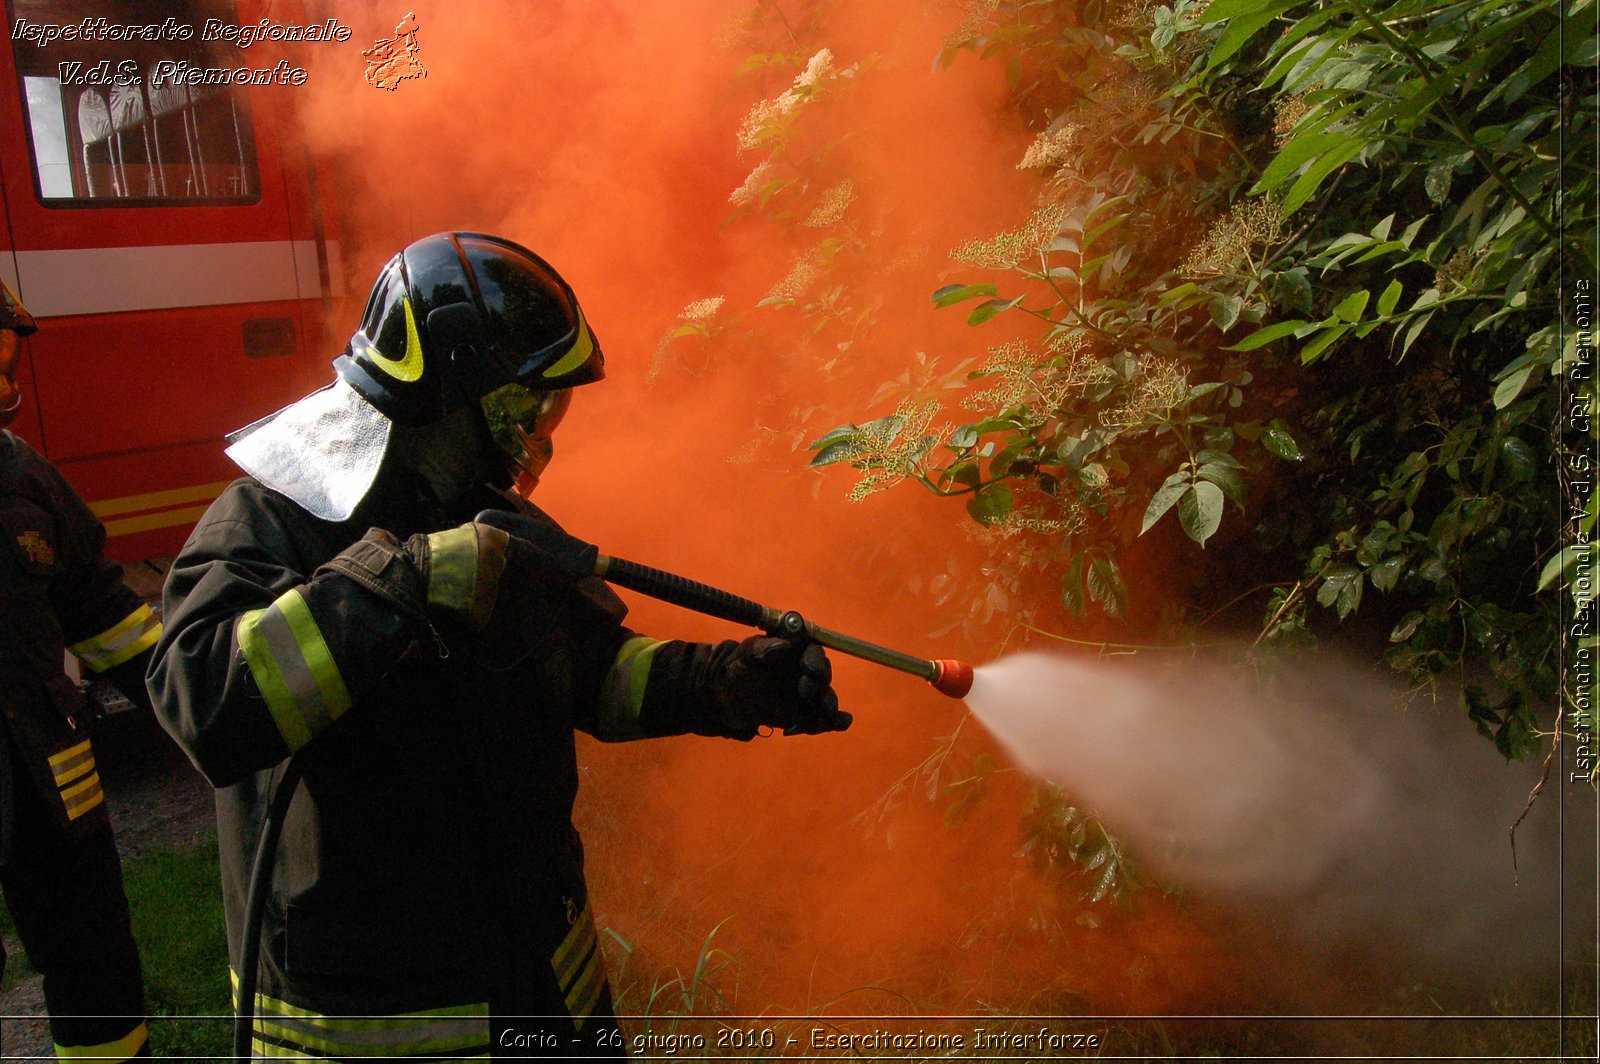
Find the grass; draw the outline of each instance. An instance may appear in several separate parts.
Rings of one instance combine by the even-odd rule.
[[[135,935],[144,965],[147,1007],[151,1017],[152,1052],[159,1056],[186,1056],[218,1060],[231,1050],[231,1027],[226,1017],[231,1011],[227,970],[227,947],[219,878],[217,845],[214,838],[194,849],[157,852],[127,862],[124,877]]]

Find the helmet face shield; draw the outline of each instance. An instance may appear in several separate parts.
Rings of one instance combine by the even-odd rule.
[[[570,407],[571,388],[552,391],[535,390],[513,382],[482,396],[480,401],[490,435],[499,451],[505,456],[514,479],[512,489],[526,498],[536,486],[553,453],[552,435]]]

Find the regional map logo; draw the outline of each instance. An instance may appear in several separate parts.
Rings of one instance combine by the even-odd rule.
[[[394,91],[400,82],[409,78],[425,78],[428,73],[416,55],[419,49],[417,41],[418,24],[414,13],[408,12],[397,26],[393,39],[376,41],[374,47],[361,52],[367,63],[365,79],[372,87]]]

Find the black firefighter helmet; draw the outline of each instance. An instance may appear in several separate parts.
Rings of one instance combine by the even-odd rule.
[[[566,281],[540,257],[507,239],[481,233],[454,232],[431,235],[408,246],[384,267],[373,289],[360,327],[334,365],[340,377],[376,409],[395,423],[411,426],[429,425],[451,412],[508,386],[543,396],[603,378],[603,356]]]

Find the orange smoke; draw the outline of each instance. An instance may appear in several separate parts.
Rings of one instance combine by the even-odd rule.
[[[1006,111],[1003,66],[967,60],[934,74],[929,67],[961,13],[906,0],[878,0],[750,22],[729,0],[677,3],[337,4],[356,36],[347,48],[323,48],[303,100],[312,147],[336,163],[346,251],[359,289],[405,241],[448,227],[500,232],[544,254],[575,287],[607,355],[608,380],[578,393],[537,500],[571,530],[614,554],[676,571],[913,654],[986,660],[997,648],[949,635],[979,605],[931,595],[933,581],[952,564],[972,573],[987,557],[959,506],[908,487],[850,504],[845,472],[810,473],[803,444],[841,421],[879,416],[919,388],[913,379],[869,410],[872,394],[925,356],[947,369],[1008,338],[1001,322],[971,331],[963,309],[935,312],[927,294],[960,274],[947,255],[958,243],[1014,226],[1031,208],[1035,182],[1014,169],[1032,135]],[[583,749],[586,779],[581,805],[596,910],[643,963],[691,968],[709,930],[741,963],[718,983],[739,1011],[905,1013],[994,1007],[1120,1011],[1206,1008],[1220,958],[1204,931],[1155,900],[1090,916],[1015,859],[1018,780],[1006,775],[966,823],[948,828],[915,772],[906,799],[878,823],[873,805],[962,722],[964,710],[910,677],[835,656],[836,686],[857,724],[845,735],[739,744],[695,739]],[[848,178],[854,196],[832,228],[735,213],[729,198],[765,155],[736,149],[740,126],[756,101],[777,97],[824,45],[850,74],[802,109],[792,150],[818,155],[808,196]],[[389,35],[405,9],[414,10],[426,77],[380,92],[364,83],[357,49]],[[764,295],[831,234],[844,240],[827,277],[797,305],[757,307]],[[743,635],[724,624],[636,599],[630,624],[656,635],[715,639]],[[722,296],[727,335],[708,346],[691,337],[657,349],[688,303]],[[969,727],[935,788],[961,778],[988,744]],[[845,312],[821,325],[800,304],[823,297],[837,285]],[[786,57],[749,73],[736,73],[753,51]],[[945,420],[971,420],[949,399]]]

